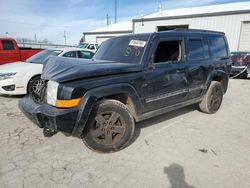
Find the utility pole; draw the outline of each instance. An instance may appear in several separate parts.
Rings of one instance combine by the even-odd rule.
[[[34,42],[37,42],[37,37],[35,32],[34,37]]]
[[[64,36],[63,34],[64,40],[65,46],[66,44],[66,31],[64,29]]]
[[[115,17],[114,22],[117,23],[117,0],[115,0]]]
[[[107,13],[107,27],[109,24],[109,15]]]

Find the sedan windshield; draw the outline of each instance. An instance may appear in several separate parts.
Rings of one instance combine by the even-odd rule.
[[[132,35],[117,37],[110,39],[106,41],[101,45],[96,53],[93,58],[96,60],[105,60],[115,62],[128,63],[132,63],[137,64],[141,62],[141,59],[144,52],[150,36],[150,34],[140,34],[138,35]]]
[[[46,59],[47,58],[52,55],[53,56],[57,56],[63,51],[59,50],[44,50],[40,52],[27,59],[26,62],[40,64],[42,64]]]

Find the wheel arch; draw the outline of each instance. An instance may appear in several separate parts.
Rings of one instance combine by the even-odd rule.
[[[217,81],[221,83],[223,88],[223,93],[225,94],[228,88],[228,84],[229,78],[228,74],[223,71],[219,70],[218,70],[211,72],[211,73],[208,78],[206,84],[207,89],[208,89],[212,81]]]
[[[95,88],[86,92],[81,103],[79,108],[80,108],[75,127],[73,131],[73,134],[75,134],[79,135],[83,130],[88,120],[91,111],[93,107],[98,101],[106,99],[112,99],[117,100],[121,102],[127,106],[131,114],[137,122],[139,116],[142,112],[142,104],[138,94],[133,86],[129,84],[116,84],[114,85],[103,86],[101,87]]]

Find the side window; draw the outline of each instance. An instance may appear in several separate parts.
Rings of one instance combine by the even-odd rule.
[[[202,39],[189,39],[189,56],[190,60],[200,60],[209,58],[209,54],[208,47],[205,41],[204,44]]]
[[[78,51],[78,57],[80,58],[91,59],[93,57],[94,53],[86,51]]]
[[[71,51],[66,53],[62,56],[65,57],[76,58],[77,56],[77,55],[76,51]]]
[[[173,62],[177,62],[181,60],[182,58],[181,45],[181,41],[175,40],[177,41],[166,41],[160,42],[155,53],[154,62],[155,63],[159,63],[166,62],[170,63]]]
[[[224,38],[220,36],[211,36],[210,35],[209,40],[211,51],[214,57],[217,58],[227,57],[228,55],[226,44]]]
[[[2,40],[2,45],[4,50],[14,50],[14,45],[12,41],[10,40]]]

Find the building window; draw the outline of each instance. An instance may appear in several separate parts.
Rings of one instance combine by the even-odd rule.
[[[170,26],[159,26],[157,27],[158,31],[159,32],[172,30],[177,29],[187,29],[190,27],[187,25],[174,25]]]

